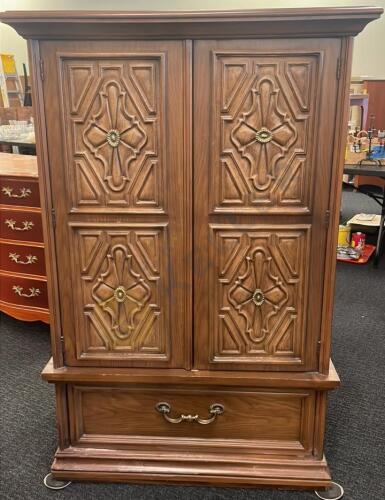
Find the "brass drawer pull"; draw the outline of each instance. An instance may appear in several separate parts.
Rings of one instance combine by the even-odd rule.
[[[169,413],[171,413],[171,407],[169,403],[165,402],[160,402],[156,404],[155,408],[158,412],[162,414],[165,419],[169,422],[174,424],[178,424],[185,421],[188,422],[196,422],[202,425],[206,425],[211,423],[215,421],[216,417],[224,413],[224,405],[216,403],[210,405],[209,412],[211,416],[206,419],[199,417],[199,415],[186,415],[182,414],[179,416],[174,418],[169,416]]]
[[[7,219],[6,221],[5,219],[5,223],[11,230],[20,231],[27,231],[32,229],[34,225],[35,224],[31,221],[23,221],[22,223],[22,227],[17,227],[16,225],[16,221],[12,219]]]
[[[2,188],[2,193],[11,198],[25,198],[29,197],[32,193],[31,189],[23,187],[19,188],[20,194],[14,194],[13,192],[13,188],[9,187],[10,186],[6,186]]]
[[[41,293],[40,289],[32,287],[33,288],[29,288],[30,293],[28,294],[23,293],[23,287],[22,287],[18,285],[14,285],[12,288],[16,295],[17,295],[28,298],[36,297],[41,294]]]
[[[14,262],[20,264],[28,265],[29,264],[33,264],[37,262],[38,261],[38,257],[30,254],[26,256],[26,260],[19,260],[20,257],[21,256],[15,253],[9,253],[9,259]]]

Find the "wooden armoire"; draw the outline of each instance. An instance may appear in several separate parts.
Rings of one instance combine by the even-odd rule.
[[[160,481],[224,485],[275,485],[281,487],[327,487],[331,478],[323,453],[327,392],[340,382],[329,357],[335,264],[335,252],[347,118],[352,38],[370,21],[379,17],[383,9],[367,8],[298,9],[215,12],[5,12],[0,17],[28,39],[37,137],[51,310],[53,356],[42,377],[55,384],[59,444],[52,467],[54,478],[111,481]]]

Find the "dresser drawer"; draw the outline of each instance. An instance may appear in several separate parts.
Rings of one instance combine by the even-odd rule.
[[[272,390],[218,390],[182,388],[161,389],[144,387],[137,388],[95,387],[80,386],[69,386],[69,399],[73,441],[77,443],[95,441],[102,445],[110,442],[129,443],[132,438],[173,439],[194,438],[198,440],[211,441],[217,445],[225,442],[247,447],[285,448],[300,451],[310,450],[314,418],[314,405],[315,397],[313,391],[299,390],[276,391]],[[164,403],[162,407],[170,410],[166,415],[156,409],[159,403]],[[217,405],[222,413],[215,415],[213,405]],[[164,417],[172,418],[176,422],[184,418],[180,423],[172,423]]]
[[[0,182],[0,204],[33,207],[40,207],[39,185],[38,180],[33,180],[31,179],[25,180],[18,178],[17,179],[10,177],[1,177]]]
[[[43,238],[41,213],[37,211],[19,210],[10,210],[3,207],[0,211],[0,237],[4,239],[39,242],[43,242]]]
[[[44,276],[46,275],[45,267],[44,248],[40,246],[25,245],[21,244],[0,242],[0,269],[5,271]]]
[[[0,273],[0,300],[12,304],[30,307],[48,308],[47,285],[46,281],[27,277],[21,277],[16,275]]]

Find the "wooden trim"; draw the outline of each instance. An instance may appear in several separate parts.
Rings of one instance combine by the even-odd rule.
[[[56,413],[57,417],[56,421],[58,437],[59,449],[64,449],[70,446],[69,420],[68,413],[67,388],[66,384],[59,384],[55,384],[56,404]]]
[[[326,423],[327,403],[327,397],[328,395],[326,391],[318,391],[316,398],[315,415],[314,434],[313,453],[316,458],[322,458],[323,454],[324,444],[324,440]]]
[[[270,37],[307,36],[311,37],[326,36],[355,36],[371,21],[380,17],[384,9],[373,7],[341,7],[339,8],[321,8],[224,11],[172,11],[168,12],[87,11],[10,11],[0,13],[0,19],[11,26],[22,36],[28,39],[82,39],[179,38],[197,38]]]
[[[253,456],[252,460],[245,460],[245,455],[236,453],[224,456],[216,453],[187,453],[160,451],[155,456],[153,452],[99,449],[76,447],[71,447],[57,452],[51,469],[55,478],[80,480],[123,481],[183,483],[191,483],[221,486],[234,486],[238,485],[251,486],[282,486],[298,489],[304,488],[327,487],[331,479],[325,458],[318,460],[313,457],[293,458],[279,458],[263,454]]]
[[[40,53],[39,42],[31,40],[28,43],[29,64],[32,86],[33,106],[35,130],[39,179],[40,195],[42,215],[43,237],[45,245],[45,258],[47,277],[47,287],[49,310],[58,312],[51,316],[51,347],[53,355],[53,360],[55,367],[63,366],[63,359],[62,344],[60,340],[61,332],[60,313],[60,306],[57,292],[58,288],[57,271],[55,264],[56,260],[55,241],[53,222],[48,150],[47,143],[43,90],[39,70]]]
[[[184,175],[183,180],[184,184],[183,191],[186,197],[184,205],[185,212],[184,216],[185,236],[185,248],[186,250],[185,263],[186,274],[185,279],[186,286],[193,291],[193,186],[193,136],[192,132],[193,114],[193,40],[185,40],[184,45],[184,82],[185,86],[184,95]],[[193,365],[193,311],[193,294],[186,294],[185,303],[185,324],[190,326],[190,334],[187,339],[185,367],[190,370]]]
[[[341,73],[343,77],[338,89],[335,125],[335,144],[333,153],[332,172],[330,187],[329,204],[329,211],[331,215],[326,244],[326,254],[324,278],[324,291],[322,309],[322,316],[320,346],[319,369],[320,373],[328,374],[331,345],[331,335],[334,300],[336,265],[336,252],[342,190],[342,180],[344,163],[347,125],[349,109],[349,89],[352,58],[353,38],[347,38],[342,40],[341,55]]]
[[[52,357],[42,372],[42,378],[49,382],[70,382],[104,384],[135,384],[140,383],[155,384],[198,384],[227,386],[231,385],[238,386],[286,388],[307,388],[321,390],[333,389],[339,385],[339,378],[331,361],[328,375],[324,375],[314,372],[297,372],[293,373],[271,372],[212,371],[204,370],[194,370],[190,371],[178,369],[159,370],[155,369],[88,367],[70,367],[54,368]]]

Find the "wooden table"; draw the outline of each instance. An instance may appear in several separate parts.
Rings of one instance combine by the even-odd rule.
[[[361,175],[379,177],[385,179],[385,164],[385,160],[382,160],[384,163],[383,165],[365,164],[360,165],[358,164],[344,164],[344,174],[355,175]]]

